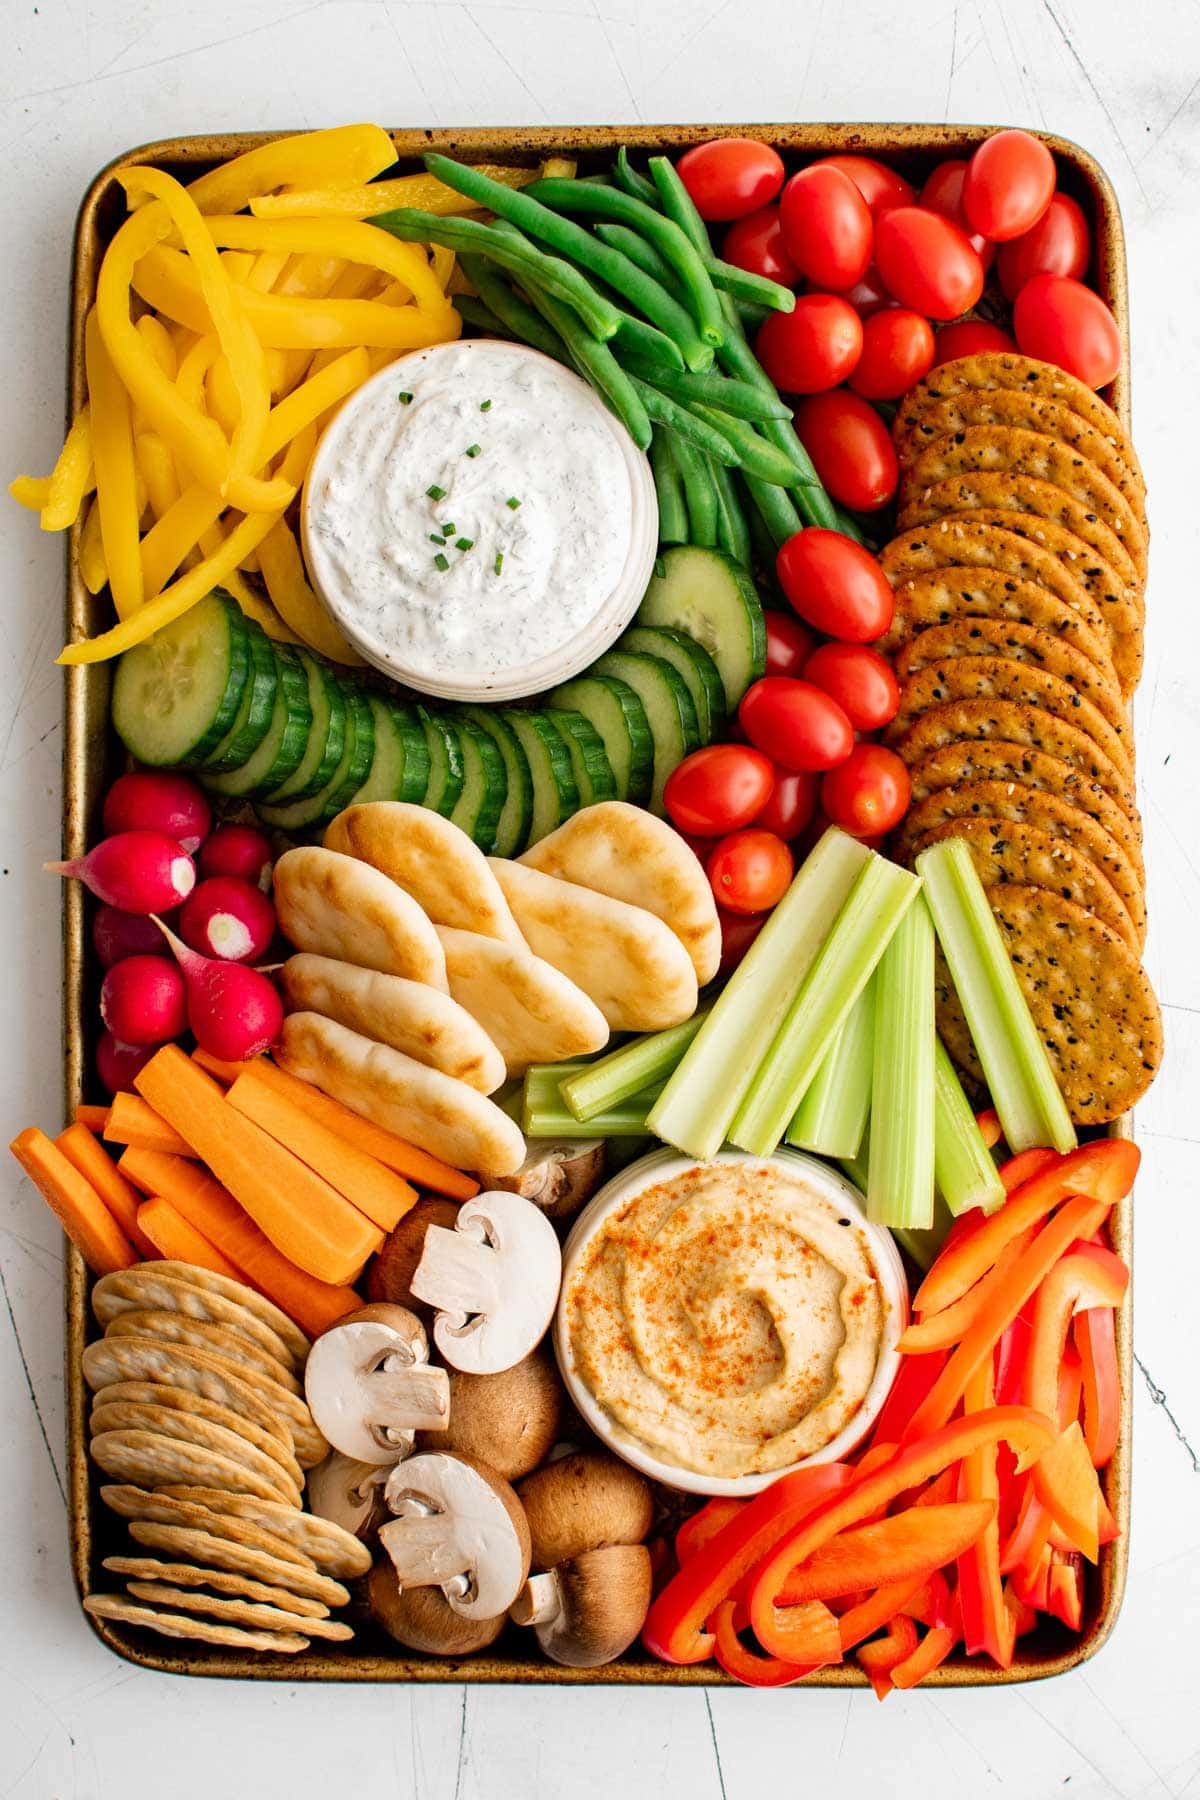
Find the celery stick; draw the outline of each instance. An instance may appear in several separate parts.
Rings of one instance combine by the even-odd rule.
[[[873,976],[855,1003],[801,1101],[786,1134],[789,1144],[835,1159],[853,1159],[857,1153],[866,1127],[871,1095],[874,1019]]]
[[[1006,1191],[944,1045],[937,1039],[935,1051],[935,1102],[934,1161],[936,1186],[954,1217],[977,1206],[990,1213],[1003,1203]]]
[[[953,838],[929,847],[917,857],[940,943],[1008,1145],[1013,1152],[1046,1145],[1064,1153],[1076,1145],[1076,1133],[966,844]]]
[[[675,1070],[685,1051],[701,1029],[709,1009],[705,1008],[696,1012],[691,1019],[677,1026],[638,1037],[561,1083],[562,1098],[578,1120],[583,1123],[657,1081],[662,1082]]]
[[[871,854],[751,1081],[729,1131],[730,1142],[756,1156],[770,1155],[779,1143],[834,1036],[869,979],[899,923],[920,890],[920,879],[881,857]]]
[[[584,1127],[567,1106],[561,1096],[561,1077],[577,1072],[581,1065],[566,1063],[529,1069],[525,1079],[524,1100],[520,1123],[528,1138],[594,1138],[645,1134],[647,1114],[662,1090],[662,1083],[657,1083],[593,1116]]]
[[[732,1119],[782,1021],[804,981],[858,876],[872,859],[872,852],[836,828],[830,828],[816,845],[724,989],[650,1115],[649,1128],[663,1140],[700,1159],[709,1159],[719,1150]]]
[[[909,1229],[929,1230],[934,1218],[934,1104],[936,1035],[934,1017],[934,928],[928,908],[921,897],[908,909],[885,952],[876,978],[874,1054],[871,1105],[871,1151],[867,1197],[868,1217],[878,1224]]]

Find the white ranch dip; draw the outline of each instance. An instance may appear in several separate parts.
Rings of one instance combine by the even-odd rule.
[[[602,652],[632,616],[648,580],[656,547],[657,515],[647,462],[590,386],[557,363],[523,346],[491,339],[438,345],[401,358],[374,376],[347,401],[320,443],[305,490],[304,543],[313,579],[334,617],[364,656],[410,685],[451,698],[516,698],[566,678]]]

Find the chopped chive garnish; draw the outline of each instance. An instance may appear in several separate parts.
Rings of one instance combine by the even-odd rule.
[[[521,504],[521,500],[515,496],[510,496],[506,502],[506,506],[511,510],[517,510]]]
[[[490,410],[492,403],[491,399],[488,399],[480,403],[479,410],[485,413]]]
[[[477,457],[481,452],[481,447],[478,443],[474,443],[466,448],[465,455],[471,458]]]
[[[456,540],[455,547],[461,552],[465,552],[470,550],[473,546],[475,540],[465,537],[460,537]]]
[[[411,403],[414,397],[412,392],[401,390],[398,395],[400,403],[407,405]]]
[[[441,546],[445,544],[447,538],[436,533],[429,533],[429,541],[434,544]]]
[[[454,535],[456,527],[454,522],[447,522],[438,527],[444,537],[448,539]]]
[[[435,567],[444,572],[449,569],[449,563],[448,558],[440,552],[433,557]]]
[[[494,561],[493,569],[495,574],[499,575],[502,569],[504,558],[503,552],[497,552]]]
[[[445,497],[446,490],[435,484],[426,489],[426,496],[438,502]]]

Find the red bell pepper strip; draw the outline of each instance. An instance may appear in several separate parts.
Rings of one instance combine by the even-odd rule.
[[[915,1507],[839,1534],[789,1575],[770,1606],[790,1609],[812,1598],[826,1599],[869,1591],[919,1572],[926,1579],[978,1537],[995,1517],[995,1505],[972,1497],[966,1501],[921,1509]],[[765,1647],[782,1656],[785,1652],[762,1635],[752,1607],[755,1629]]]
[[[1061,1429],[1065,1430],[1067,1426],[1079,1417],[1082,1392],[1082,1363],[1077,1350],[1069,1340],[1065,1347],[1057,1381],[1056,1415]]]
[[[836,1620],[826,1607],[820,1609],[833,1623],[833,1634],[814,1639],[824,1650],[820,1663],[794,1664],[772,1657],[765,1657],[746,1647],[739,1638],[735,1616],[737,1604],[731,1599],[721,1602],[711,1620],[717,1662],[725,1671],[744,1684],[757,1687],[780,1687],[799,1681],[827,1662],[839,1662],[843,1656],[836,1630]],[[821,1629],[824,1634],[828,1632],[822,1621],[819,1628],[814,1615],[814,1630]]]
[[[1032,1481],[1026,1478],[1023,1497],[1016,1525],[1001,1549],[1000,1566],[1003,1575],[1022,1569],[1028,1576],[1036,1566],[1047,1544],[1052,1521],[1050,1516],[1035,1493]]]
[[[1005,1582],[1006,1603],[1012,1612],[1014,1621],[1014,1636],[1019,1639],[1037,1628],[1039,1617],[1037,1609],[1023,1601],[1019,1600],[1012,1591],[1012,1583]]]
[[[958,1556],[958,1588],[964,1642],[968,1655],[986,1651],[1001,1668],[1010,1667],[1015,1643],[1011,1616],[1004,1603],[999,1551],[997,1446],[994,1442],[975,1449],[963,1460],[958,1489],[964,1500],[992,1501],[993,1514],[980,1536]],[[964,1398],[965,1413],[970,1416],[986,1410],[993,1401],[992,1363],[986,1358],[968,1381]]]
[[[997,1343],[994,1360],[996,1403],[1001,1404],[1020,1404],[1023,1394],[1024,1372],[1032,1326],[1034,1302],[1030,1301],[1021,1311],[1001,1335]]]
[[[933,1572],[923,1586],[901,1609],[918,1622],[930,1627],[949,1624],[953,1619],[954,1601],[949,1585],[942,1571],[938,1570]]]
[[[1110,1209],[1109,1201],[1079,1197],[1070,1200],[1048,1221],[1011,1269],[1003,1286],[993,1293],[987,1306],[980,1311],[926,1398],[910,1419],[904,1439],[911,1442],[946,1425],[961,1398],[970,1376],[991,1353],[997,1341],[1074,1239],[1102,1222]],[[988,1221],[989,1226],[1004,1215],[996,1213]],[[1101,1140],[1107,1144],[1124,1144],[1124,1140]]]
[[[1087,1308],[1119,1306],[1128,1287],[1129,1272],[1125,1264],[1109,1250],[1086,1244],[1065,1255],[1046,1276],[1037,1294],[1023,1396],[1026,1404],[1052,1415],[1057,1415],[1059,1378],[1073,1316]]]
[[[943,1351],[930,1354],[903,1355],[898,1372],[878,1417],[869,1444],[896,1444],[911,1414],[924,1399],[944,1366],[947,1354]]]
[[[859,1662],[867,1674],[877,1698],[882,1701],[892,1689],[893,1683],[891,1671],[912,1655],[918,1646],[918,1636],[915,1623],[903,1613],[899,1613],[890,1621],[885,1636],[862,1645],[857,1652]]]
[[[1073,1323],[1073,1335],[1081,1357],[1084,1435],[1094,1466],[1099,1469],[1107,1466],[1115,1451],[1120,1429],[1121,1394],[1115,1335],[1115,1313],[1111,1307],[1088,1308],[1076,1314]]]
[[[902,1690],[909,1690],[917,1686],[929,1674],[943,1663],[957,1644],[961,1634],[956,1626],[931,1626],[915,1650],[889,1671],[893,1687]]]
[[[1033,1478],[1035,1492],[1072,1546],[1093,1562],[1097,1562],[1101,1527],[1107,1510],[1080,1425],[1074,1421],[1044,1454],[1035,1468]]]
[[[1010,1589],[1015,1602],[1032,1607],[1039,1612],[1048,1610],[1048,1598],[1049,1576],[1053,1553],[1047,1543],[1035,1563],[1027,1569],[1014,1569],[1010,1578]]]
[[[925,1352],[950,1348],[960,1342],[973,1322],[1005,1285],[1014,1266],[1036,1235],[1037,1225],[1030,1225],[1007,1244],[994,1265],[966,1294],[937,1313],[926,1313],[916,1323],[910,1323],[901,1337],[898,1346],[902,1353]]]
[[[1070,1629],[1078,1631],[1082,1625],[1083,1602],[1083,1572],[1080,1558],[1076,1555],[1061,1556],[1052,1552],[1047,1595],[1048,1609]]]
[[[730,1497],[717,1497],[710,1500],[681,1524],[675,1536],[675,1553],[680,1567],[684,1565],[732,1519],[739,1514],[747,1502]]]
[[[914,1298],[914,1309],[920,1312],[938,1312],[961,1297],[994,1265],[1006,1244],[1031,1224],[1037,1224],[1065,1200],[1077,1196],[1104,1202],[1106,1211],[1131,1190],[1140,1159],[1138,1147],[1126,1139],[1097,1139],[1063,1156],[1047,1153],[1052,1159],[1014,1189],[1003,1206],[987,1218],[979,1228],[953,1245],[944,1246]],[[1090,1225],[1076,1235],[1088,1236],[1096,1226]]]
[[[998,1168],[997,1172],[1005,1189],[1006,1194],[1010,1194],[1054,1161],[1059,1153],[1048,1148],[1033,1147],[1011,1157]]]

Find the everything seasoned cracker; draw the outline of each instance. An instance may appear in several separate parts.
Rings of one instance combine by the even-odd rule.
[[[966,616],[921,631],[902,646],[895,659],[896,678],[902,682],[927,667],[955,657],[997,656],[1025,663],[1061,678],[1097,708],[1112,729],[1125,741],[1131,738],[1129,720],[1114,671],[1098,667],[1068,640],[1038,627],[1009,620]]]
[[[1099,604],[1094,600],[1081,574],[1073,573],[1070,562],[1022,530],[1022,514],[994,511],[946,516],[925,526],[897,534],[880,552],[880,562],[894,588],[912,577],[948,567],[996,569],[1011,577],[1043,587],[1078,614],[1108,643],[1108,622]]]
[[[1117,684],[1107,627],[1082,590],[1078,591],[1086,610],[1080,611],[1038,580],[1024,580],[1000,567],[948,565],[905,577],[894,588],[894,613],[891,628],[877,645],[883,653],[891,653],[921,631],[962,620],[990,619],[1000,623],[1014,623],[1051,634],[1085,657],[1101,676]]]

